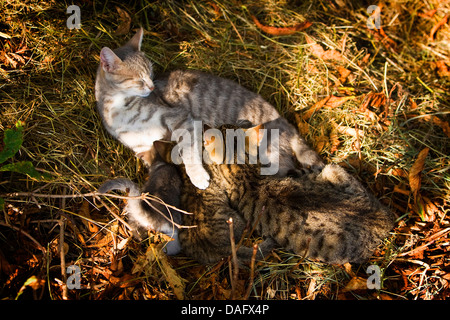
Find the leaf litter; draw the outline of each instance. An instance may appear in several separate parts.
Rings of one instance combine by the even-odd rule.
[[[450,34],[447,17],[448,5],[434,0],[419,7],[415,2],[388,1],[381,6],[382,29],[366,29],[367,9],[343,1],[325,2],[316,8],[308,1],[298,7],[262,1],[257,6],[247,1],[238,6],[230,1],[191,2],[157,1],[142,8],[138,4],[107,8],[88,2],[83,9],[83,29],[67,31],[64,20],[58,21],[48,13],[56,9],[65,11],[64,4],[42,1],[39,8],[31,4],[27,11],[2,3],[2,23],[0,51],[0,74],[6,81],[0,92],[1,103],[0,138],[20,120],[25,122],[23,144],[15,156],[3,163],[10,166],[25,160],[52,177],[44,181],[16,172],[0,172],[0,192],[4,211],[0,223],[0,295],[6,299],[230,299],[234,297],[254,299],[448,299],[450,293],[449,150],[448,43]],[[147,29],[143,49],[154,62],[157,72],[179,68],[201,69],[232,79],[261,94],[293,122],[327,162],[339,163],[359,178],[371,192],[398,215],[397,226],[365,265],[328,266],[278,249],[263,261],[239,269],[238,277],[230,276],[230,262],[226,259],[212,266],[203,266],[182,255],[167,258],[161,250],[168,238],[150,231],[146,239],[136,240],[119,219],[124,205],[123,199],[105,198],[100,202],[90,194],[107,178],[123,176],[142,182],[146,172],[131,153],[105,133],[94,108],[93,88],[99,48],[123,43],[138,25]],[[65,298],[61,271],[62,255],[67,266],[74,265],[81,269],[80,289],[68,291]],[[366,267],[374,263],[382,269],[382,290],[368,290]],[[42,29],[42,20],[54,29],[51,33]],[[20,21],[26,18],[29,24],[25,33]],[[59,226],[64,218],[62,243]],[[413,7],[419,14],[414,17],[409,14]]]

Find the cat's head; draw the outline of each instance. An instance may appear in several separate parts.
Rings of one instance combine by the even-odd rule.
[[[141,27],[134,36],[123,46],[113,51],[107,47],[102,48],[100,54],[100,65],[109,84],[116,90],[126,96],[137,96],[146,97],[153,91],[154,85],[152,80],[153,76],[152,63],[146,57],[144,53],[140,51],[143,35],[143,30]]]
[[[258,148],[263,138],[265,129],[263,125],[259,125],[249,128],[244,128],[234,125],[225,124],[217,128],[212,128],[207,125],[203,125],[203,164],[250,164],[257,164],[257,156]],[[180,164],[181,161],[180,152],[183,152],[183,144],[178,144],[173,141],[168,141],[158,140],[153,143],[154,147],[161,158],[166,162]],[[183,137],[183,141],[192,141],[187,137]],[[254,162],[251,162],[251,157],[254,157]]]

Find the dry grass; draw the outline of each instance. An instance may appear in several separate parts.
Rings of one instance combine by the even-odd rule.
[[[179,68],[199,69],[232,79],[261,94],[295,124],[326,161],[343,164],[399,216],[397,226],[368,263],[361,266],[331,266],[306,260],[286,252],[277,251],[264,262],[255,264],[253,284],[250,279],[251,268],[241,268],[236,285],[239,299],[245,297],[247,290],[251,299],[444,299],[450,296],[449,219],[449,74],[450,27],[446,22],[431,35],[434,26],[450,11],[450,4],[438,1],[393,0],[385,2],[381,13],[383,33],[366,28],[367,8],[349,0],[321,1],[157,1],[134,1],[128,6],[109,0],[102,3],[86,1],[81,5],[82,29],[70,31],[66,26],[66,4],[58,1],[4,1],[0,2],[2,16],[0,22],[0,101],[1,105],[0,134],[20,120],[26,123],[24,143],[14,160],[31,160],[36,167],[52,176],[49,181],[36,181],[16,173],[0,172],[0,193],[33,191],[51,195],[89,193],[96,190],[100,183],[110,177],[124,176],[141,182],[146,174],[134,155],[105,133],[95,109],[94,84],[99,52],[102,46],[118,47],[132,34],[116,35],[115,31],[124,26],[115,5],[130,13],[132,29],[141,25],[147,30],[142,49],[155,64],[156,73]],[[77,264],[82,270],[82,290],[68,290],[68,299],[174,299],[178,298],[231,299],[231,288],[228,261],[206,268],[184,257],[166,258],[154,253],[159,241],[154,237],[139,243],[131,240],[120,250],[117,244],[128,237],[122,225],[91,197],[68,199],[37,197],[5,197],[6,204],[0,223],[0,294],[1,298],[15,298],[27,279],[35,275],[34,289],[26,289],[21,297],[48,297],[59,300],[65,295],[61,281],[59,243],[61,233],[66,245],[65,265]],[[430,148],[421,173],[420,195],[424,210],[418,210],[411,190],[409,173],[420,151]],[[309,29],[286,36],[264,34],[252,21],[252,14],[267,26],[288,27],[306,21],[314,22]],[[369,290],[365,287],[366,267],[376,263],[382,270],[382,290]],[[331,95],[352,98],[328,103],[305,117],[312,106]],[[107,205],[118,211],[122,204],[112,198]],[[30,236],[45,248],[44,254],[36,248]],[[63,233],[55,226],[62,218],[65,222]],[[23,230],[29,237],[12,228],[8,224]],[[350,283],[360,284],[350,290]]]

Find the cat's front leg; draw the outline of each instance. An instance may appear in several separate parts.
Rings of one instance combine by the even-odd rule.
[[[210,177],[208,173],[201,164],[186,164],[185,166],[186,172],[190,179],[193,185],[200,189],[206,189],[209,185]]]

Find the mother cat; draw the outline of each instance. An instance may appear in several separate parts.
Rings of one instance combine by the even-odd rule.
[[[194,136],[194,120],[200,120],[214,127],[226,123],[235,124],[244,119],[254,123],[263,123],[270,135],[272,129],[279,129],[279,148],[268,149],[268,159],[270,163],[277,162],[279,176],[284,176],[291,169],[295,168],[295,157],[302,166],[320,168],[324,166],[320,158],[306,143],[295,128],[279,115],[273,106],[264,100],[261,96],[246,89],[232,81],[196,71],[173,71],[163,78],[153,81],[152,64],[140,50],[144,30],[141,27],[128,43],[114,51],[104,46],[100,53],[100,66],[97,73],[95,91],[98,111],[108,132],[141,157],[147,165],[151,164],[155,155],[153,141],[162,139],[169,140],[176,129],[185,129]],[[208,188],[210,177],[201,164],[201,146],[195,144],[192,152],[183,150],[182,159],[191,182],[200,189]],[[201,143],[201,139],[194,139],[194,143]]]

